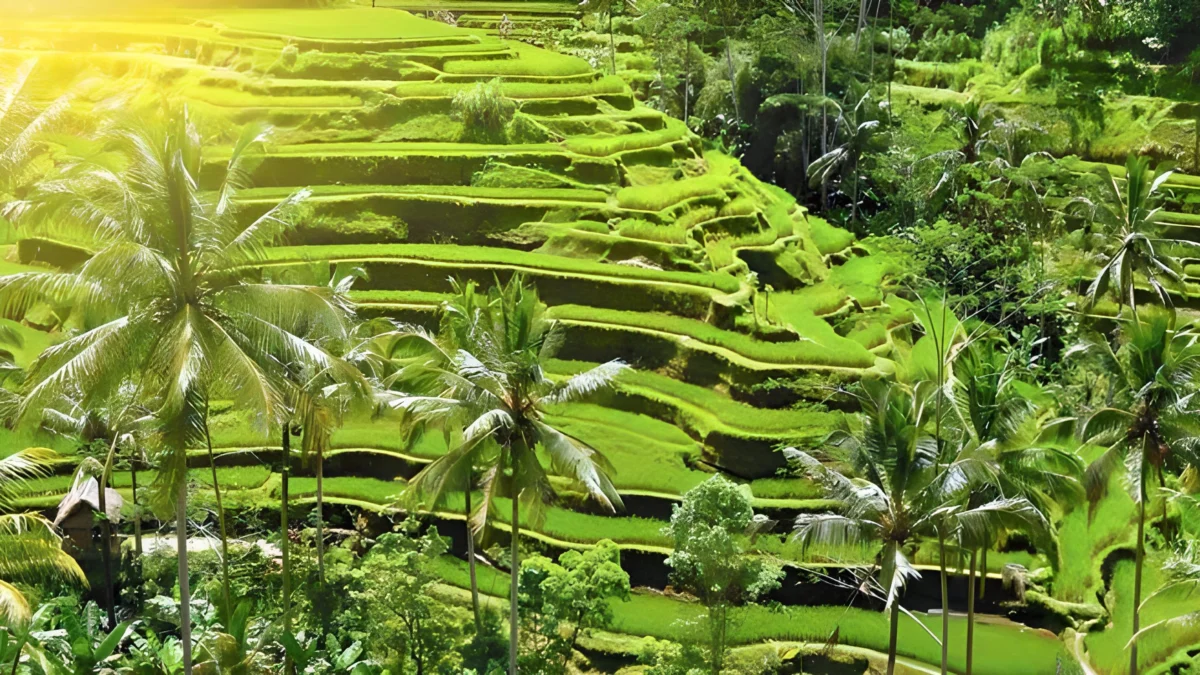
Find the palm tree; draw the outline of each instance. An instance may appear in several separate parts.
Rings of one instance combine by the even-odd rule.
[[[535,524],[544,516],[543,505],[556,494],[538,455],[539,447],[548,458],[551,472],[578,481],[590,496],[611,512],[624,506],[610,479],[611,466],[598,451],[543,421],[548,408],[576,401],[608,386],[626,366],[618,361],[606,363],[557,384],[546,376],[542,364],[563,341],[559,326],[549,319],[535,289],[516,274],[506,284],[493,286],[485,296],[477,293],[475,283],[456,284],[456,298],[443,306],[444,328],[437,338],[418,327],[408,328],[395,338],[394,353],[411,355],[393,381],[404,392],[391,405],[409,415],[412,423],[459,429],[457,444],[419,473],[410,484],[410,494],[430,505],[438,505],[449,492],[467,489],[474,466],[486,466],[481,480],[482,502],[470,516],[470,529],[477,534],[493,516],[495,501],[505,487],[511,502],[510,674],[517,673],[520,503],[524,501]]]
[[[73,558],[62,549],[61,540],[50,521],[36,513],[11,513],[27,480],[48,475],[58,455],[47,448],[28,448],[0,458],[0,510],[5,511],[0,517],[0,618],[11,624],[23,624],[30,619],[31,613],[29,602],[13,582],[35,582],[53,579],[87,586],[87,578]]]
[[[1127,157],[1124,187],[1106,169],[1099,172],[1104,199],[1098,204],[1086,199],[1075,200],[1083,206],[1088,217],[1103,228],[1102,236],[1104,253],[1099,270],[1087,290],[1088,301],[1093,305],[1112,288],[1117,298],[1118,309],[1127,303],[1133,312],[1137,313],[1136,276],[1144,276],[1163,307],[1173,306],[1168,287],[1182,288],[1183,270],[1175,255],[1179,249],[1194,247],[1192,242],[1166,237],[1161,206],[1163,185],[1174,175],[1172,171],[1154,171],[1150,169],[1148,158],[1131,155]]]
[[[882,380],[866,380],[859,384],[855,395],[860,404],[860,426],[848,426],[831,436],[831,449],[840,451],[859,477],[851,477],[825,465],[812,455],[792,448],[785,450],[785,457],[822,485],[830,498],[841,502],[841,513],[801,514],[796,520],[794,536],[806,550],[811,547],[860,547],[873,543],[878,544],[876,584],[890,613],[888,673],[894,672],[900,607],[899,596],[908,579],[920,576],[907,559],[905,549],[921,537],[938,541],[943,585],[943,606],[947,605],[945,553],[948,543],[960,538],[978,537],[984,530],[1039,521],[1030,503],[1022,498],[998,498],[973,504],[969,498],[975,487],[995,480],[995,466],[985,454],[970,447],[939,451],[935,420],[939,386],[928,380],[909,385]],[[948,659],[947,648],[948,621],[943,620],[943,667]]]
[[[1031,403],[1030,386],[1017,379],[1012,354],[1002,350],[999,337],[985,334],[969,341],[955,356],[953,363],[953,401],[962,443],[980,448],[990,457],[997,469],[995,483],[976,487],[968,498],[975,503],[984,503],[1006,495],[1018,495],[1025,499],[1041,517],[1030,523],[1043,530],[1061,503],[1072,503],[1083,495],[1078,477],[1083,473],[1083,461],[1076,455],[1057,446],[1052,437],[1061,424]],[[982,581],[987,579],[986,553],[1001,533],[985,530],[970,536],[961,536],[959,541],[969,553],[968,614],[966,653],[966,674],[970,675],[973,669],[973,649],[975,585],[977,565]]]
[[[858,217],[860,187],[862,179],[859,170],[860,159],[870,149],[872,141],[880,123],[878,119],[864,119],[866,105],[871,101],[869,92],[861,98],[853,110],[852,118],[848,120],[839,114],[838,126],[844,126],[849,130],[842,144],[830,149],[812,163],[808,170],[810,187],[820,186],[824,189],[834,177],[840,177],[842,184],[849,184],[849,197],[851,208],[850,222],[856,221]]]
[[[1139,630],[1145,538],[1146,503],[1151,497],[1151,486],[1162,483],[1164,467],[1171,462],[1200,463],[1200,422],[1190,403],[1197,389],[1197,375],[1200,371],[1200,333],[1190,326],[1175,329],[1173,313],[1159,309],[1144,316],[1133,315],[1122,324],[1122,343],[1116,352],[1103,337],[1091,336],[1071,351],[1096,353],[1117,382],[1114,398],[1122,407],[1111,405],[1095,410],[1082,426],[1082,435],[1086,442],[1108,447],[1106,451],[1088,467],[1085,478],[1088,500],[1094,507],[1105,494],[1112,474],[1121,468],[1131,473],[1131,495],[1138,508],[1132,628],[1135,636]],[[1130,675],[1138,673],[1136,641],[1130,648]]]
[[[39,107],[30,91],[38,60],[36,58],[25,61],[9,72],[11,76],[0,82],[0,217],[13,218],[29,205],[24,199],[27,187],[35,180],[39,168],[31,160],[37,156],[42,134],[50,130],[60,121],[70,104],[70,95],[63,95],[44,107]]]
[[[104,136],[107,146],[119,152],[65,165],[61,177],[42,183],[25,220],[35,228],[51,222],[56,231],[88,243],[95,252],[75,270],[26,272],[0,277],[0,307],[9,318],[19,318],[35,301],[48,300],[74,308],[80,331],[42,354],[30,368],[29,390],[17,414],[26,420],[52,402],[75,393],[84,408],[99,405],[122,386],[133,385],[138,399],[157,413],[163,448],[150,500],[159,513],[175,512],[185,672],[191,672],[192,652],[187,554],[187,449],[206,443],[206,401],[215,396],[227,397],[252,414],[262,429],[283,419],[281,363],[308,364],[315,369],[337,366],[316,340],[345,338],[344,309],[331,301],[329,288],[259,282],[256,270],[265,250],[289,227],[287,215],[308,193],[300,191],[249,222],[239,220],[235,197],[248,180],[243,161],[246,150],[265,140],[265,127],[247,127],[233,146],[222,185],[214,193],[199,190],[203,143],[185,107],[166,113],[165,118],[115,122]]]

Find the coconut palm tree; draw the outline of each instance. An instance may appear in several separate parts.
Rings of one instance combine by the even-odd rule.
[[[73,558],[62,549],[61,540],[50,521],[36,513],[11,513],[27,480],[48,475],[58,455],[47,448],[28,448],[0,458],[0,511],[4,512],[0,517],[0,618],[11,624],[22,624],[30,620],[31,612],[29,602],[13,582],[35,582],[52,579],[87,586],[87,578]]]
[[[860,188],[862,180],[859,169],[859,162],[863,155],[870,150],[871,144],[880,125],[879,119],[866,119],[867,107],[871,101],[870,93],[866,93],[853,108],[850,120],[840,114],[837,126],[847,128],[847,133],[841,144],[827,151],[810,165],[808,171],[810,187],[827,186],[833,178],[838,177],[843,185],[849,184],[849,192],[843,191],[849,199],[851,208],[850,221],[856,221],[858,217]]]
[[[556,494],[537,450],[548,456],[551,472],[579,482],[589,495],[610,512],[624,507],[610,479],[611,466],[599,452],[544,421],[547,409],[583,398],[609,385],[626,366],[618,361],[608,362],[557,384],[546,376],[542,364],[563,341],[558,324],[549,319],[535,289],[516,274],[505,284],[492,286],[485,296],[478,293],[474,283],[456,284],[456,299],[443,305],[449,327],[436,337],[415,326],[396,336],[393,353],[410,355],[393,383],[403,394],[391,404],[411,417],[412,423],[459,429],[457,444],[419,473],[410,484],[411,493],[431,506],[440,503],[448,492],[467,490],[474,466],[485,467],[480,483],[482,502],[470,516],[470,528],[477,533],[493,518],[496,500],[505,490],[511,502],[510,674],[517,671],[520,504],[524,502],[535,525],[544,516],[543,505]]]
[[[1017,379],[1011,353],[1001,349],[1001,341],[997,336],[985,334],[969,341],[955,356],[953,362],[953,399],[961,443],[981,448],[997,466],[996,483],[974,487],[968,499],[974,503],[984,503],[1006,495],[1016,495],[1026,499],[1040,517],[1021,525],[1031,525],[1042,534],[1061,504],[1077,502],[1083,492],[1080,480],[1084,467],[1078,455],[1060,446],[1054,435],[1065,426],[1032,403],[1037,394],[1032,386]],[[1002,532],[984,530],[973,534],[961,532],[959,542],[969,553],[968,614],[966,653],[966,674],[973,672],[973,649],[975,585],[977,568],[983,581],[987,578],[986,553]]]
[[[41,135],[50,130],[60,121],[69,107],[71,96],[64,95],[41,107],[31,94],[32,81],[38,62],[37,58],[26,60],[10,71],[5,79],[0,80],[0,217],[13,218],[28,204],[24,199],[26,190],[39,172],[35,160],[39,152]]]
[[[899,597],[908,579],[920,576],[906,556],[905,548],[922,538],[938,541],[943,583],[946,577],[945,550],[951,541],[979,536],[984,530],[1039,521],[1028,501],[1022,498],[998,498],[975,504],[968,498],[976,486],[995,481],[996,468],[988,456],[973,447],[962,447],[952,452],[939,447],[936,428],[938,386],[927,379],[911,385],[883,380],[867,380],[859,384],[855,395],[860,404],[859,424],[845,427],[830,438],[830,450],[853,466],[855,478],[827,466],[811,454],[791,448],[784,451],[788,460],[823,486],[829,497],[842,503],[840,513],[802,514],[796,518],[794,536],[806,550],[813,547],[842,550],[846,547],[879,546],[874,586],[881,594],[890,617],[888,673],[894,672],[900,607]],[[942,644],[947,644],[948,625],[944,621]],[[943,587],[943,606],[948,597]]]
[[[1107,447],[1106,451],[1089,466],[1085,475],[1085,486],[1089,501],[1094,507],[1105,494],[1112,474],[1122,469],[1130,473],[1130,491],[1138,510],[1135,556],[1135,576],[1133,606],[1133,634],[1139,631],[1147,503],[1152,497],[1152,489],[1162,484],[1164,468],[1171,464],[1200,463],[1200,421],[1192,404],[1200,371],[1200,334],[1191,326],[1176,328],[1173,313],[1158,309],[1140,316],[1135,314],[1122,322],[1121,343],[1116,351],[1100,336],[1085,336],[1085,342],[1070,351],[1095,353],[1117,381],[1113,404],[1097,410],[1088,417],[1082,427],[1082,435],[1085,442]],[[1137,645],[1135,641],[1130,648],[1130,675],[1137,675]]]
[[[214,397],[230,398],[263,428],[283,420],[281,363],[307,364],[315,370],[339,365],[318,345],[322,339],[345,339],[346,316],[326,287],[264,283],[256,270],[265,252],[289,227],[288,215],[308,193],[300,191],[256,217],[240,218],[235,196],[249,182],[243,161],[246,151],[266,139],[265,127],[247,127],[233,145],[222,184],[213,192],[200,191],[198,180],[203,162],[203,142],[185,107],[149,119],[117,120],[102,135],[112,154],[64,165],[61,176],[42,183],[24,222],[32,228],[48,226],[93,250],[88,260],[72,270],[27,272],[0,277],[0,308],[9,318],[18,318],[36,302],[46,300],[74,308],[78,332],[45,351],[30,368],[29,387],[17,414],[27,420],[64,395],[78,394],[81,407],[99,406],[123,386],[134,385],[139,400],[156,412],[163,447],[157,476],[151,487],[151,503],[159,513],[175,512],[185,671],[191,672],[190,595],[187,560],[187,449],[206,443],[207,402]]]
[[[1182,288],[1184,271],[1175,256],[1180,249],[1195,247],[1191,242],[1166,236],[1161,207],[1163,188],[1174,172],[1151,170],[1148,158],[1131,155],[1127,158],[1124,185],[1106,170],[1100,170],[1102,200],[1098,203],[1085,199],[1074,200],[1075,210],[1082,205],[1085,216],[1101,227],[1101,266],[1087,290],[1088,300],[1092,305],[1112,288],[1120,308],[1126,304],[1137,314],[1136,276],[1144,276],[1162,306],[1171,307],[1170,288]]]

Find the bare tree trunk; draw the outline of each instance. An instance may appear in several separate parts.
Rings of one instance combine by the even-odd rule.
[[[883,0],[876,0],[874,23],[871,28],[870,62],[869,71],[869,77],[868,81],[873,87],[874,81],[876,47],[879,18],[879,14]]]
[[[966,639],[966,658],[965,675],[973,675],[973,649],[975,614],[975,594],[977,551],[972,549],[970,556],[970,564],[968,580],[967,607],[968,617]]]
[[[941,675],[947,675],[948,671],[949,620],[949,608],[948,585],[945,547],[946,547],[945,537],[942,528],[938,527],[939,569],[941,577],[940,583],[942,612],[941,657]]]
[[[690,41],[686,37],[684,41],[685,47],[684,74],[683,110],[683,122],[687,123],[689,116],[690,90]]]
[[[140,606],[142,599],[143,565],[142,516],[138,502],[137,459],[132,459],[131,464],[131,480],[134,532],[134,543],[137,573],[137,601]]]
[[[862,33],[866,26],[866,19],[869,8],[869,4],[870,0],[860,0],[859,14],[856,26],[856,30],[854,46],[854,51],[857,56],[860,45]]]
[[[472,605],[476,634],[480,634],[482,630],[477,580],[474,535],[471,526],[472,501],[471,491],[472,487],[470,478],[468,477],[465,493],[465,502],[467,549]]]
[[[608,26],[608,30],[610,41],[610,56],[612,71],[614,75],[617,73],[617,67],[615,59],[615,40],[613,32],[613,17],[612,8],[610,8],[607,14]]]
[[[890,616],[888,658],[886,671],[887,675],[894,675],[896,661],[898,632],[899,614],[899,598],[894,598]]]
[[[116,627],[115,600],[111,554],[112,534],[111,523],[107,515],[107,503],[106,494],[108,469],[107,464],[98,482],[98,503],[101,520],[102,542],[102,555],[105,584],[106,613],[108,622],[108,629],[111,630]]]
[[[215,458],[208,423],[208,402],[206,398],[204,416],[204,432],[210,466],[219,524],[219,529],[221,544],[221,560],[223,615],[222,620],[227,621],[232,614],[229,569],[229,550],[225,515],[215,462]]]
[[[316,546],[318,577],[318,583],[323,591],[325,585],[324,540],[323,515],[323,452],[317,451],[316,456]]]
[[[1131,635],[1136,636],[1140,628],[1140,606],[1142,599],[1142,583],[1144,556],[1144,528],[1146,507],[1145,482],[1145,458],[1143,464],[1140,489],[1142,493],[1138,511],[1138,521],[1135,557],[1135,580],[1134,585],[1132,631]],[[1138,644],[1134,639],[1130,644],[1130,660],[1129,675],[1138,675]]]
[[[288,512],[289,498],[290,429],[289,425],[286,421],[283,425],[282,438],[281,493],[281,531],[282,599],[284,633],[291,633],[291,573],[289,553],[290,544],[289,537],[289,516]],[[285,653],[284,662],[284,675],[292,675],[294,671],[294,665],[290,656]]]
[[[511,542],[510,551],[510,654],[509,675],[517,675],[518,671],[517,667],[519,636],[518,582],[519,576],[519,490],[514,488],[512,498]]]
[[[178,487],[176,506],[176,537],[178,568],[178,580],[180,591],[180,624],[184,675],[192,675],[192,632],[190,606],[191,597],[188,562],[187,517],[187,483],[186,475]]]
[[[731,86],[731,98],[734,109],[735,116],[739,123],[742,121],[742,117],[738,100],[737,91],[736,75],[732,57],[731,44],[731,39],[726,19],[722,13],[721,19],[724,38],[728,73]]]
[[[818,48],[821,58],[821,136],[819,145],[821,157],[827,153],[828,137],[828,119],[826,102],[827,94],[827,61],[828,49],[824,13],[824,0],[814,0],[813,11],[814,28],[817,36]],[[822,210],[828,207],[828,182],[823,178],[821,182],[821,204]]]

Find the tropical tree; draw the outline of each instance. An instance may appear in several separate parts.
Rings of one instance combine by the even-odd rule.
[[[23,624],[29,621],[31,614],[29,602],[13,582],[33,582],[55,579],[86,586],[87,579],[75,560],[61,548],[61,540],[51,523],[38,513],[12,513],[15,501],[20,495],[27,480],[49,475],[53,463],[59,456],[47,448],[28,448],[0,458],[0,525],[0,617],[8,624]]]
[[[855,395],[860,404],[861,429],[853,432],[848,425],[830,438],[832,449],[842,452],[860,478],[853,478],[827,466],[808,453],[790,447],[784,451],[788,460],[821,484],[828,496],[841,502],[841,513],[802,514],[796,518],[794,536],[806,550],[811,547],[842,548],[878,543],[876,583],[890,614],[890,624],[887,674],[894,673],[900,606],[900,595],[908,580],[920,576],[903,551],[917,535],[915,524],[929,512],[921,508],[926,500],[923,493],[933,485],[938,472],[938,447],[931,430],[934,385],[926,381],[912,387],[884,380],[863,380]]]
[[[1078,455],[1062,447],[1056,435],[1065,425],[1032,402],[1041,397],[1041,392],[1017,378],[1012,353],[1002,349],[1001,340],[993,334],[984,334],[969,341],[955,356],[953,362],[953,399],[960,437],[958,442],[979,449],[989,457],[997,469],[994,482],[975,486],[968,497],[969,503],[982,504],[1007,495],[1021,496],[1033,510],[1025,510],[1030,520],[1016,523],[1028,534],[1045,534],[1052,515],[1060,511],[1059,504],[1076,502],[1084,494],[1079,480],[1085,467]],[[976,573],[986,582],[987,551],[1004,532],[985,528],[973,532],[959,531],[959,544],[969,552],[968,615],[966,649],[966,675],[973,671]]]
[[[456,284],[456,297],[442,307],[451,327],[435,336],[418,327],[411,327],[394,336],[393,354],[409,356],[393,382],[402,393],[391,404],[411,417],[411,422],[458,430],[453,447],[419,473],[410,484],[411,493],[430,505],[440,504],[448,492],[469,491],[468,481],[475,466],[485,467],[481,478],[482,502],[470,516],[470,529],[477,534],[495,516],[496,500],[505,490],[511,502],[510,673],[517,672],[520,503],[529,509],[529,522],[536,524],[544,517],[543,505],[556,494],[537,450],[548,456],[551,472],[578,482],[589,495],[610,512],[624,507],[609,477],[613,469],[601,453],[544,421],[547,410],[585,397],[609,385],[626,366],[618,361],[609,362],[556,384],[544,372],[543,363],[562,343],[562,334],[535,290],[516,274],[505,284],[495,284],[485,295],[478,293],[475,283]]]
[[[878,119],[863,119],[866,115],[866,107],[870,102],[870,93],[862,97],[853,109],[852,118],[848,120],[839,118],[839,126],[845,126],[848,131],[843,143],[823,154],[808,167],[810,187],[827,186],[833,177],[839,176],[843,185],[849,183],[849,198],[851,207],[850,222],[856,221],[858,217],[860,191],[862,178],[859,168],[860,159],[870,150],[871,144],[880,123]]]
[[[105,146],[117,152],[65,164],[59,177],[42,183],[24,222],[88,244],[93,253],[74,270],[26,272],[0,277],[0,308],[9,318],[20,318],[35,302],[46,301],[75,308],[78,332],[45,351],[30,368],[29,388],[17,415],[28,420],[53,402],[77,393],[82,407],[99,406],[123,386],[134,385],[139,400],[156,412],[163,449],[150,500],[159,513],[175,512],[185,671],[191,671],[190,598],[187,559],[187,449],[207,444],[207,401],[216,396],[233,400],[263,429],[283,418],[281,363],[303,363],[315,370],[338,365],[318,344],[323,339],[345,339],[345,309],[332,301],[327,287],[262,283],[254,266],[289,227],[288,214],[308,193],[300,191],[256,217],[240,220],[235,195],[247,184],[246,153],[266,138],[265,127],[247,127],[233,145],[222,182],[215,191],[201,191],[199,181],[204,152],[201,137],[185,107],[151,119],[116,120],[102,135]]]
[[[1191,401],[1197,389],[1197,376],[1200,371],[1200,334],[1191,326],[1176,328],[1173,313],[1159,309],[1140,316],[1135,314],[1122,322],[1121,343],[1116,350],[1101,336],[1086,336],[1084,342],[1072,349],[1074,353],[1090,352],[1097,355],[1105,368],[1116,381],[1112,404],[1098,409],[1086,418],[1081,428],[1083,441],[1107,447],[1106,451],[1086,469],[1085,486],[1089,502],[1093,507],[1105,496],[1111,476],[1118,470],[1128,471],[1131,496],[1137,506],[1137,521],[1132,633],[1139,634],[1147,502],[1152,498],[1154,487],[1162,485],[1164,468],[1173,463],[1200,464],[1200,422]],[[1130,675],[1137,675],[1137,641],[1130,645]]]
[[[707,667],[712,675],[725,672],[731,609],[741,604],[755,601],[779,586],[784,574],[779,563],[766,557],[746,554],[748,535],[757,534],[770,521],[753,513],[749,492],[720,475],[716,475],[688,491],[679,504],[673,506],[670,524],[664,531],[673,541],[672,551],[665,562],[671,569],[670,579],[675,586],[695,595],[706,608],[707,636]]]
[[[920,538],[938,541],[943,583],[946,577],[945,554],[947,545],[959,538],[977,538],[986,530],[1038,521],[1031,503],[1020,497],[1002,497],[975,504],[969,498],[976,486],[994,481],[996,467],[985,454],[972,447],[960,447],[939,443],[936,400],[940,389],[935,383],[924,379],[911,385],[883,380],[862,381],[856,392],[861,411],[857,425],[848,425],[830,437],[831,450],[847,461],[855,470],[854,478],[829,467],[808,453],[791,448],[784,451],[788,460],[822,485],[829,497],[841,503],[841,513],[802,514],[796,519],[794,536],[805,549],[815,547],[842,550],[878,544],[876,585],[890,614],[888,673],[894,672],[896,642],[900,609],[899,596],[908,579],[920,577],[905,555],[905,547]],[[948,622],[943,622],[942,645],[947,645]],[[948,600],[943,586],[943,606]],[[949,657],[943,648],[943,663]]]
[[[1191,248],[1195,245],[1187,241],[1166,236],[1161,205],[1164,185],[1173,176],[1173,171],[1151,170],[1148,158],[1131,155],[1127,158],[1123,185],[1107,170],[1100,170],[1101,199],[1098,203],[1084,198],[1075,200],[1076,209],[1081,205],[1086,216],[1102,228],[1100,268],[1087,290],[1087,297],[1092,305],[1112,288],[1119,306],[1127,305],[1137,314],[1136,276],[1144,276],[1162,306],[1174,306],[1169,291],[1182,285],[1183,270],[1176,256],[1180,249]]]
[[[33,78],[38,62],[37,58],[24,61],[8,72],[8,76],[0,82],[0,217],[13,218],[29,204],[24,200],[28,187],[40,172],[35,160],[41,145],[41,136],[62,119],[70,104],[70,95],[63,95],[43,107],[31,94]]]

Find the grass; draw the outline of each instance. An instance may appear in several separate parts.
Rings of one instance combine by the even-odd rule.
[[[1086,639],[1089,660],[1109,675],[1125,675],[1128,671],[1128,652],[1125,648],[1132,633],[1132,601],[1134,577],[1133,561],[1125,560],[1116,564],[1111,585],[1110,625],[1103,631],[1089,633]],[[1200,625],[1193,622],[1159,633],[1151,633],[1139,642],[1139,673],[1163,672],[1162,666],[1178,653],[1200,642]],[[1144,603],[1141,619],[1142,627],[1196,610],[1195,599],[1167,601],[1160,599]],[[1145,563],[1143,582],[1143,600],[1165,580],[1155,558],[1152,553]]]
[[[384,245],[344,245],[283,247],[267,250],[267,261],[278,263],[321,261],[393,260],[398,261],[408,260],[491,266],[508,266],[525,268],[532,272],[539,271],[674,283],[716,290],[726,293],[733,293],[740,289],[739,282],[730,275],[710,273],[673,272],[618,265],[505,249],[471,246],[424,244],[388,244]]]
[[[313,39],[368,41],[435,37],[463,39],[467,37],[463,32],[440,22],[417,18],[407,12],[393,10],[385,12],[373,11],[367,8],[336,8],[338,9],[245,10],[214,15],[209,20],[234,30]]]
[[[882,652],[887,652],[887,616],[881,612],[837,607],[768,607],[759,605],[734,609],[729,637],[732,644],[745,644],[770,640],[784,640],[824,643],[837,629],[839,643],[863,647]],[[1009,624],[977,623],[976,628],[975,672],[981,675],[1053,675],[1062,644],[1052,636]],[[695,630],[687,625],[703,617],[703,606],[652,593],[637,592],[626,602],[613,600],[614,623],[609,629],[621,633],[680,641],[694,639]],[[940,663],[940,647],[932,637],[907,617],[901,617],[898,653],[926,663]],[[957,672],[963,672],[966,620],[956,616],[951,621],[950,667]],[[437,564],[437,572],[447,583],[460,588],[469,588],[466,562],[444,556]],[[505,572],[481,565],[477,570],[480,590],[493,597],[503,595],[509,578]],[[940,617],[918,614],[918,618],[936,633],[940,628]]]
[[[654,372],[639,370],[627,370],[617,382],[617,391],[663,406],[671,411],[672,422],[690,429],[693,435],[703,438],[718,434],[749,438],[767,438],[783,443],[800,438],[825,435],[835,427],[841,414],[821,411],[759,408],[739,402],[709,388],[689,384]],[[564,375],[579,372],[593,365],[579,362],[551,361],[548,368],[551,373]]]
[[[583,322],[652,331],[667,334],[690,348],[692,340],[748,360],[750,367],[771,365],[780,366],[819,366],[849,368],[871,368],[876,358],[861,345],[837,335],[826,323],[823,330],[810,324],[811,334],[803,336],[800,341],[778,343],[761,341],[743,334],[721,329],[701,321],[662,314],[632,312],[562,304],[552,309],[552,317],[566,321]]]

